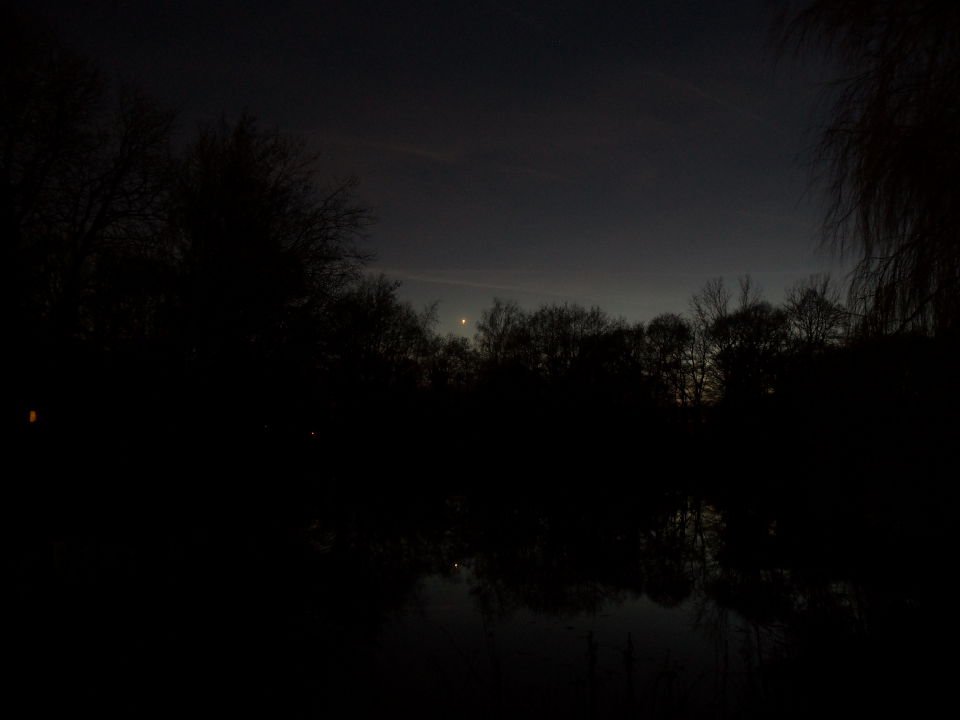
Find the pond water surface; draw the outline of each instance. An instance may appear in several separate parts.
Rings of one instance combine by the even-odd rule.
[[[177,518],[157,513],[148,521],[23,524],[8,552],[17,610],[9,644],[18,662],[14,680],[38,716],[67,711],[121,716],[246,715],[264,717],[711,717],[784,716],[923,709],[947,693],[949,672],[936,650],[952,616],[938,576],[948,557],[939,538],[905,522],[903,514],[829,512],[812,503],[717,500],[660,490],[602,499],[540,494],[512,497],[433,493],[414,498],[328,495],[233,512],[217,510]]]

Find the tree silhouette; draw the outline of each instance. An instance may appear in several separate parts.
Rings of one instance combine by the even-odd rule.
[[[464,391],[474,387],[477,362],[476,353],[467,338],[448,333],[446,337],[436,339],[430,359],[429,371],[431,388],[436,391]]]
[[[515,401],[536,389],[536,364],[531,345],[529,314],[514,301],[494,298],[492,307],[483,310],[478,321],[474,341],[478,355],[479,380],[482,386],[496,395],[503,395]]]
[[[549,382],[561,382],[580,375],[596,362],[601,338],[612,330],[612,323],[603,311],[596,307],[588,309],[576,304],[544,304],[526,318],[526,326],[532,353],[532,361],[539,372]]]
[[[739,280],[740,290],[736,306],[731,309],[732,294],[725,286],[721,277],[711,280],[690,300],[693,317],[688,351],[691,394],[696,403],[698,397],[711,402],[723,401],[728,404],[752,404],[765,395],[774,392],[788,338],[788,322],[786,312],[764,300],[748,274]]]
[[[336,329],[327,340],[326,360],[337,364],[333,374],[356,392],[413,391],[428,385],[430,361],[438,343],[434,330],[437,321],[435,303],[418,313],[409,303],[399,301],[395,293],[400,284],[381,275],[375,278],[364,278],[341,297],[331,311],[331,321],[336,324]]]
[[[840,291],[829,275],[815,275],[803,280],[799,281],[787,289],[784,304],[784,308],[789,321],[792,341],[797,350],[810,352],[835,344],[842,338],[848,316],[840,301]]]
[[[692,319],[692,340],[690,346],[691,393],[695,404],[719,399],[723,392],[723,378],[718,376],[717,367],[713,361],[718,349],[717,342],[718,338],[713,329],[728,316],[731,293],[725,286],[722,278],[714,278],[706,283],[702,289],[690,299],[690,308]]]
[[[731,313],[717,321],[712,330],[718,349],[714,360],[723,383],[723,398],[725,402],[742,405],[756,402],[767,394],[775,391],[787,338],[787,319],[783,310],[774,307],[753,291],[748,277],[741,281],[741,295],[738,307]]]
[[[842,251],[853,251],[858,259],[850,296],[868,326],[880,331],[918,328],[938,333],[955,331],[960,321],[960,119],[960,5],[949,0],[878,0],[817,0],[793,17],[784,36],[802,46],[822,49],[838,63],[844,75],[834,84],[833,112],[821,138],[820,157],[825,162],[831,203],[825,226],[828,239]]]
[[[646,332],[648,351],[648,372],[650,376],[655,400],[661,404],[670,405],[687,405],[690,400],[687,368],[686,364],[692,337],[691,325],[686,319],[674,313],[664,313],[653,318],[647,325]]]
[[[181,159],[171,207],[170,237],[179,272],[178,315],[175,322],[187,373],[197,390],[214,390],[214,402],[250,404],[241,391],[256,394],[258,382],[268,375],[284,375],[284,368],[275,367],[274,359],[287,358],[301,363],[317,344],[316,332],[327,324],[334,302],[357,280],[367,256],[357,245],[369,218],[367,210],[354,202],[352,179],[325,188],[320,182],[317,157],[300,142],[272,130],[264,130],[248,115],[233,123],[223,122],[203,130]],[[284,352],[297,345],[296,353]]]
[[[0,233],[2,237],[3,309],[9,342],[18,349],[12,358],[15,405],[47,401],[63,408],[80,402],[68,396],[97,383],[89,368],[101,365],[104,354],[116,355],[132,342],[139,342],[157,320],[156,288],[162,252],[157,242],[163,223],[169,176],[168,139],[173,117],[133,89],[109,90],[91,61],[66,50],[43,23],[4,9],[0,91],[4,109],[0,117]],[[116,280],[125,279],[136,292],[118,294]]]
[[[529,340],[526,336],[527,315],[515,301],[494,298],[492,308],[482,310],[481,318],[477,323],[477,331],[475,335],[475,341],[483,362],[492,366],[498,366],[511,362],[519,361],[521,356],[526,354],[525,346],[529,344]]]

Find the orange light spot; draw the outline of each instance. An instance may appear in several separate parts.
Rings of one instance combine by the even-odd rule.
[[[36,423],[38,419],[38,415],[36,410],[30,410],[28,416],[28,422],[32,424],[32,423]]]

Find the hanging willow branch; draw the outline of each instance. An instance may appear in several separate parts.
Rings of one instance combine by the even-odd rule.
[[[918,329],[939,334],[960,328],[960,4],[953,0],[815,0],[786,26],[785,38],[803,49],[822,49],[841,66],[844,76],[834,83],[832,113],[819,145],[819,158],[828,175],[829,208],[824,226],[827,241],[839,252],[858,260],[851,285],[851,301],[869,328],[885,332]]]

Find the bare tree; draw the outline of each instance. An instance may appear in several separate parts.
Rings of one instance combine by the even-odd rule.
[[[410,390],[427,385],[430,380],[431,364],[439,350],[440,341],[435,332],[437,321],[436,303],[427,306],[419,313],[410,303],[399,300],[396,293],[400,283],[380,275],[372,278],[365,278],[354,285],[337,300],[331,311],[336,326],[329,335],[325,361],[336,366],[331,369],[334,376],[349,383],[351,391],[388,390]]]
[[[3,287],[14,294],[4,307],[17,309],[17,318],[31,328],[27,333],[59,344],[98,331],[90,300],[102,269],[116,266],[121,259],[156,257],[169,175],[168,137],[174,117],[134,90],[122,87],[115,95],[108,90],[91,62],[64,49],[54,35],[35,22],[8,16],[4,31],[5,50],[0,71],[0,92],[5,110],[0,116],[0,221],[3,238],[4,269],[12,275]]]
[[[612,324],[606,313],[597,307],[588,308],[575,304],[545,304],[527,317],[528,336],[534,361],[541,374],[551,380],[567,377],[581,366],[590,362],[592,354],[596,354],[601,344],[601,338],[612,329]]]
[[[526,327],[527,315],[515,301],[494,298],[493,307],[483,310],[477,325],[475,340],[481,360],[494,366],[521,359],[526,353],[529,344],[526,335]]]
[[[103,359],[142,344],[158,325],[166,270],[161,242],[169,174],[168,136],[174,116],[132,89],[111,89],[91,61],[67,50],[45,24],[4,6],[0,11],[0,198],[0,264],[3,318],[9,345],[17,350],[8,357],[11,405],[41,404],[63,417],[73,409],[84,414],[108,403],[105,389],[93,393],[97,371],[102,379],[119,375]]]
[[[787,340],[787,314],[763,299],[762,294],[748,275],[740,279],[739,304],[734,311],[716,321],[712,329],[715,346],[714,367],[722,384],[724,401],[751,402],[774,390]]]
[[[318,157],[301,142],[272,129],[261,129],[252,117],[244,116],[234,123],[223,122],[202,130],[180,162],[171,210],[171,234],[181,279],[181,315],[187,349],[194,367],[205,368],[227,357],[259,353],[285,340],[284,333],[304,315],[320,322],[333,301],[360,278],[361,268],[369,256],[359,246],[370,213],[353,199],[354,180],[323,185]]]
[[[751,401],[773,390],[787,337],[787,320],[785,312],[764,300],[761,292],[747,275],[740,279],[737,306],[731,309],[732,294],[720,278],[711,281],[691,300],[692,320],[691,359],[691,393],[695,401]]]
[[[436,390],[446,390],[465,391],[472,387],[475,381],[477,360],[476,353],[467,338],[448,333],[446,337],[438,338],[430,360],[430,377],[431,387]]]
[[[840,290],[828,274],[814,275],[797,282],[788,289],[785,297],[784,306],[789,322],[792,341],[798,348],[807,350],[823,348],[840,341],[844,333],[848,315],[840,300]]]
[[[723,379],[718,376],[713,360],[718,350],[717,342],[724,338],[717,336],[714,330],[720,322],[730,314],[730,305],[732,294],[724,283],[723,278],[719,277],[707,282],[700,292],[694,295],[690,301],[690,309],[692,328],[692,337],[690,345],[688,365],[691,378],[691,394],[694,404],[698,405],[705,401],[716,400],[722,395]]]
[[[821,138],[820,158],[826,168],[830,206],[825,225],[826,239],[841,252],[852,252],[858,261],[851,286],[851,303],[866,325],[882,332],[918,328],[937,333],[955,330],[960,320],[960,146],[960,6],[951,0],[813,0],[786,25],[785,41],[826,52],[845,74],[833,84],[833,112]]]
[[[691,323],[679,315],[672,313],[664,313],[653,318],[648,324],[646,330],[647,347],[648,351],[647,372],[652,382],[654,397],[659,403],[669,405],[688,405],[691,396],[686,365],[689,355],[689,346],[693,338]]]

